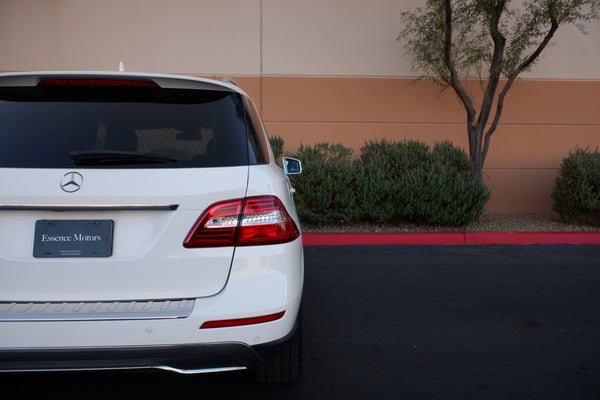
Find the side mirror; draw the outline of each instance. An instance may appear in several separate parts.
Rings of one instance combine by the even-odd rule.
[[[286,175],[294,175],[301,174],[302,172],[302,168],[301,161],[293,158],[287,157],[283,157],[282,162],[282,168]]]

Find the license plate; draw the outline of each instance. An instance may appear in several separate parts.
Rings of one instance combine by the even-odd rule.
[[[81,257],[110,257],[112,254],[113,228],[114,222],[111,220],[37,220],[35,228],[35,234],[33,250],[33,257],[40,258]]]

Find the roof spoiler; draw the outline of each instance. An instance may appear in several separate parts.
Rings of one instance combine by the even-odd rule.
[[[222,80],[222,82],[234,85],[234,86],[239,87],[239,86],[235,80],[229,77],[224,77]]]

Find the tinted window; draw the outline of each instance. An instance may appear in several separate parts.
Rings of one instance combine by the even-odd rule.
[[[247,101],[245,103],[247,111],[247,120],[249,144],[249,154],[251,163],[262,164],[268,162],[268,152],[262,122],[254,106],[251,102]]]
[[[96,168],[178,168],[235,166],[248,164],[248,138],[246,130],[246,115],[238,93],[176,89],[129,88],[0,88],[0,166],[8,167],[61,168],[85,167]]]

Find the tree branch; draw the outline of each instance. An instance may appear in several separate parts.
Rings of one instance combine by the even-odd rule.
[[[551,13],[551,26],[544,38],[530,56],[525,59],[512,73],[506,83],[498,98],[496,113],[493,121],[485,136],[484,140],[483,157],[486,157],[490,144],[492,134],[494,133],[497,127],[503,110],[504,102],[506,95],[519,75],[531,65],[547,46],[560,25],[558,21]]]
[[[500,18],[504,10],[505,5],[505,1],[498,1],[492,12],[489,29],[494,45],[494,50],[490,67],[487,87],[481,107],[478,121],[478,125],[483,129],[487,122],[492,109],[493,101],[499,82],[504,61],[504,55],[506,40],[499,28]]]
[[[444,61],[451,77],[450,81],[451,85],[462,102],[466,110],[467,114],[468,126],[472,128],[475,118],[476,112],[472,102],[463,86],[462,85],[459,79],[457,71],[451,56],[452,44],[452,13],[451,0],[444,0],[445,10],[445,31],[444,54]]]

